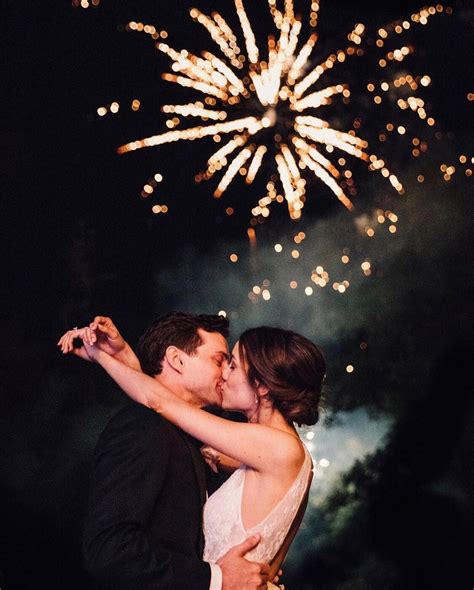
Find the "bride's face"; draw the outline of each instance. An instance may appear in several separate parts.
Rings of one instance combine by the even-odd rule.
[[[232,351],[231,361],[223,372],[223,384],[221,389],[222,397],[222,409],[237,411],[249,415],[254,413],[258,404],[257,402],[256,389],[252,387],[248,381],[246,370],[244,363],[240,356],[239,351],[238,343],[236,343]]]

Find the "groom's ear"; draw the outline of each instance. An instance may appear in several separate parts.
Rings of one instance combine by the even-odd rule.
[[[165,353],[165,358],[167,362],[171,367],[173,369],[180,373],[182,373],[183,368],[182,351],[175,346],[168,346]]]

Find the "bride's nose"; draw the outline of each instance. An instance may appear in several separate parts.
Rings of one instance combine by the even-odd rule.
[[[223,381],[227,381],[228,376],[229,372],[229,365],[228,362],[222,372],[222,379]]]

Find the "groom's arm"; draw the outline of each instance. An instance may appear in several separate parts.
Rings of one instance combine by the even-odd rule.
[[[96,451],[91,486],[89,506],[84,529],[84,555],[86,568],[97,582],[115,589],[134,589],[147,590],[192,588],[198,590],[209,590],[211,575],[209,565],[192,556],[170,551],[164,548],[153,549],[148,538],[147,525],[165,481],[167,462],[169,458],[168,437],[160,435],[155,416],[147,414],[148,410],[123,410],[113,418],[102,434]]]

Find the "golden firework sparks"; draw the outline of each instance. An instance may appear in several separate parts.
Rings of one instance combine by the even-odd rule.
[[[268,194],[253,211],[268,217],[268,206],[272,201],[286,200],[290,217],[298,220],[305,202],[305,182],[300,171],[309,170],[315,178],[325,184],[345,207],[353,210],[353,203],[345,192],[340,169],[326,156],[336,149],[366,163],[369,169],[379,171],[399,193],[405,192],[401,182],[388,168],[384,160],[368,152],[368,143],[352,129],[346,131],[333,128],[329,122],[314,115],[339,95],[346,101],[350,96],[349,84],[329,85],[315,90],[314,85],[330,70],[346,60],[346,56],[361,55],[360,45],[365,31],[364,25],[358,22],[348,36],[350,45],[314,65],[309,60],[319,38],[314,31],[300,44],[302,22],[294,13],[293,0],[285,0],[281,11],[277,6],[277,0],[267,0],[278,36],[269,35],[264,46],[258,44],[242,0],[235,0],[235,7],[243,35],[245,52],[237,45],[237,36],[222,16],[215,11],[210,17],[194,7],[190,11],[191,17],[206,29],[223,56],[219,57],[206,50],[198,56],[185,49],[176,50],[162,40],[168,38],[168,33],[142,23],[129,22],[128,29],[149,33],[156,42],[156,48],[171,59],[171,72],[161,74],[164,80],[196,91],[204,97],[195,103],[163,105],[162,112],[201,120],[199,125],[167,131],[127,143],[117,148],[119,154],[147,147],[211,137],[218,143],[225,136],[230,136],[220,148],[208,158],[208,169],[194,177],[196,181],[208,180],[218,173],[223,173],[213,194],[219,199],[239,173],[244,176],[246,184],[252,184],[265,162],[274,160],[284,198],[280,198],[273,182],[267,183]],[[418,80],[405,76],[380,85],[380,91],[407,84],[413,91],[430,83],[429,75]],[[376,47],[383,50],[388,35],[397,35],[410,28],[411,23],[405,22],[378,29]],[[383,69],[392,61],[401,62],[413,51],[409,46],[401,45],[397,49],[383,53],[378,65]],[[412,110],[422,119],[426,118],[425,104],[420,97],[412,95],[398,101],[398,108]],[[425,24],[430,16],[442,10],[439,6],[422,9],[411,18],[413,24]],[[310,25],[315,28],[320,4],[313,0],[310,12]],[[238,103],[251,115],[239,117]],[[285,130],[284,135],[275,129],[280,122]],[[369,92],[379,91],[374,85],[368,85]],[[382,100],[377,94],[373,101],[378,105]],[[168,127],[176,126],[178,120],[169,122]],[[270,142],[268,131],[274,130]]]

